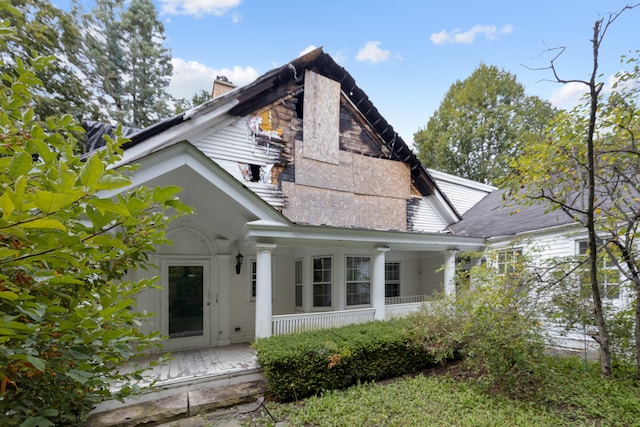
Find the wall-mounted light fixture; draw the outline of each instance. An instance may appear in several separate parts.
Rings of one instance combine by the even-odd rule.
[[[243,262],[244,256],[239,252],[236,256],[236,274],[240,274],[241,268]]]

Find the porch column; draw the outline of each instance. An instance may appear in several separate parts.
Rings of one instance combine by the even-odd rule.
[[[444,277],[444,292],[446,297],[455,297],[455,284],[456,262],[456,258],[458,251],[457,249],[449,249],[445,254]]]
[[[271,336],[272,328],[272,269],[271,255],[276,246],[275,244],[262,244],[258,243],[256,246],[256,293],[255,316],[255,338],[265,338]]]
[[[385,301],[385,253],[391,250],[387,247],[378,247],[373,250],[372,264],[371,293],[371,299],[372,305],[375,310],[374,319],[377,320],[385,320],[386,316]]]

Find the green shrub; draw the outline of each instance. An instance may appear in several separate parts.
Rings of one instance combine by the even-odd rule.
[[[385,322],[375,322],[338,328],[271,337],[255,341],[253,345],[257,351],[259,363],[262,367],[270,390],[275,397],[283,401],[298,399],[328,390],[344,388],[359,382],[372,381],[417,371],[434,365],[434,358],[421,346],[409,338],[406,320],[393,320]]]

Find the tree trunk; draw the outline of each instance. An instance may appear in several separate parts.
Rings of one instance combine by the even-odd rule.
[[[598,257],[597,238],[595,226],[596,209],[595,205],[596,173],[596,163],[594,141],[599,94],[602,88],[602,84],[596,83],[596,75],[598,68],[598,61],[601,19],[594,25],[593,48],[593,72],[589,83],[590,93],[590,110],[589,125],[587,137],[587,144],[588,166],[587,170],[588,178],[588,196],[586,214],[586,219],[588,232],[590,279],[599,340],[601,372],[603,376],[611,376],[611,356],[608,333],[604,316],[598,280]]]

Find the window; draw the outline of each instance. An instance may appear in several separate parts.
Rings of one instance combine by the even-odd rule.
[[[601,296],[608,299],[617,299],[620,295],[620,280],[619,273],[615,264],[604,250],[598,252],[598,280],[600,288]],[[590,284],[590,271],[587,259],[589,252],[589,245],[587,240],[578,241],[578,253],[581,261],[585,262],[579,272],[579,280],[585,297],[591,295]],[[604,244],[600,239],[596,239],[596,244],[599,248]]]
[[[255,301],[256,297],[257,275],[257,262],[255,259],[251,259],[253,260],[250,260],[250,299],[251,301]]]
[[[295,307],[302,307],[303,305],[303,259],[299,259],[295,261]]]
[[[346,305],[357,305],[370,304],[370,286],[371,282],[370,275],[370,257],[347,257],[346,278],[346,287],[347,291],[346,300]]]
[[[510,274],[515,272],[517,264],[519,259],[522,255],[522,248],[515,248],[513,249],[505,250],[498,252],[497,268],[500,275]]]
[[[312,286],[313,292],[313,307],[331,307],[332,303],[331,297],[332,279],[332,257],[319,257],[313,259],[313,282]]]
[[[257,260],[254,258],[249,260],[249,283],[250,281],[249,291],[250,301],[256,301],[257,277]],[[276,292],[275,271],[273,267],[273,261],[272,264],[272,300],[276,300]]]
[[[400,262],[386,262],[385,265],[385,298],[396,297],[400,296]]]

